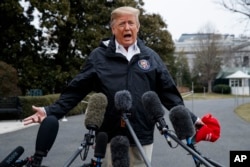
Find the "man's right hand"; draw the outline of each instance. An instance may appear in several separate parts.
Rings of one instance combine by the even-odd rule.
[[[46,116],[46,114],[43,107],[40,107],[32,106],[32,110],[36,113],[28,117],[23,120],[24,125],[28,125],[34,123],[41,123]]]

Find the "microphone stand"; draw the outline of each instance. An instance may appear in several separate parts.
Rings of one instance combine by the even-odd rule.
[[[188,146],[196,152],[206,160],[216,167],[224,167],[224,166],[213,160],[204,156],[199,152],[197,151],[192,143],[190,143],[187,141],[188,144],[186,145]],[[197,160],[196,160],[194,156],[194,160],[197,167],[200,167],[201,163]]]
[[[94,143],[94,136],[95,138],[94,131],[98,128],[95,126],[88,125],[87,128],[88,130],[89,128],[89,133],[86,133],[84,137],[84,139],[81,144],[78,148],[73,154],[66,162],[63,167],[69,167],[76,158],[83,150],[84,149],[85,149],[84,154],[84,156],[82,158],[83,162],[86,158],[89,150],[89,146],[93,145]]]
[[[126,113],[123,113],[122,116],[122,118],[125,122],[135,142],[137,147],[138,147],[139,151],[142,156],[142,159],[143,157],[145,163],[147,167],[151,167],[150,161],[148,160],[143,149],[141,144],[138,139],[129,121]]]
[[[207,167],[213,167],[214,163],[212,166],[211,162],[213,161],[209,162],[208,161],[207,157],[206,159],[195,151],[191,148],[185,144],[174,135],[170,133],[169,132],[168,127],[165,122],[164,118],[159,118],[161,119],[156,122],[156,125],[161,134],[163,134],[166,139],[167,139],[167,140],[169,144],[169,137],[173,139],[174,141],[180,145],[194,157],[198,159],[199,161]]]

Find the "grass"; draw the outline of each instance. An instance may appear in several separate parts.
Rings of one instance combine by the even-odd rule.
[[[208,99],[216,99],[229,98],[233,98],[236,96],[234,95],[227,95],[212,93],[199,93],[189,94],[186,93],[182,94],[184,100],[201,99],[207,100]],[[239,106],[235,109],[235,113],[244,120],[250,123],[250,103],[246,103]],[[244,97],[248,97],[250,96],[246,96]]]
[[[236,114],[244,120],[250,123],[250,109],[249,111],[250,107],[250,103],[245,103],[247,104],[243,104],[239,106],[235,109]]]
[[[224,94],[208,93],[195,93],[193,94],[182,94],[183,99],[185,100],[200,99],[205,99],[203,100],[212,99],[216,99],[229,98],[233,98],[234,96],[235,95]]]

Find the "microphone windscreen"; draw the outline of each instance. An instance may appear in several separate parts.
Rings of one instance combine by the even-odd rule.
[[[186,139],[193,136],[195,132],[194,126],[189,112],[190,112],[186,107],[182,105],[179,105],[174,107],[170,110],[169,117],[177,136],[180,140]]]
[[[107,133],[103,132],[99,132],[96,137],[96,144],[94,153],[94,157],[99,158],[103,158],[105,157],[106,149],[108,141],[108,137]]]
[[[57,118],[54,116],[47,116],[42,122],[39,128],[36,141],[36,153],[40,154],[42,156],[47,156],[47,154],[51,148],[54,143],[55,140],[58,132],[59,127],[59,123]]]
[[[122,90],[117,92],[116,93],[114,99],[115,106],[118,111],[125,112],[130,110],[132,106],[132,97],[129,91],[127,90]]]
[[[142,103],[144,107],[144,108],[148,113],[149,111],[148,117],[149,115],[149,119],[154,121],[154,122],[160,118],[164,116],[165,112],[164,111],[160,100],[157,94],[153,91],[149,91],[145,92],[142,96]]]
[[[129,167],[129,148],[130,144],[128,138],[125,136],[117,136],[113,138],[112,138],[110,142],[111,154],[112,161],[113,167]]]
[[[104,116],[108,102],[107,97],[102,93],[93,93],[89,99],[85,114],[85,119],[84,123],[87,129],[90,127],[100,128],[103,122]]]
[[[0,164],[0,167],[9,167],[23,154],[24,150],[24,148],[20,146],[19,146],[11,152]]]

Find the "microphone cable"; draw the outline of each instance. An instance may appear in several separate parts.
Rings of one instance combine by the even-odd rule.
[[[171,149],[172,147],[173,149],[177,148],[179,144],[177,142],[176,145],[173,145],[171,139],[168,134],[171,133],[171,134],[175,134],[176,137],[176,135],[175,131],[169,129],[168,127],[169,126],[165,124],[165,126],[161,126],[163,125],[158,122],[156,122],[156,126],[162,136],[163,134],[167,142]]]

